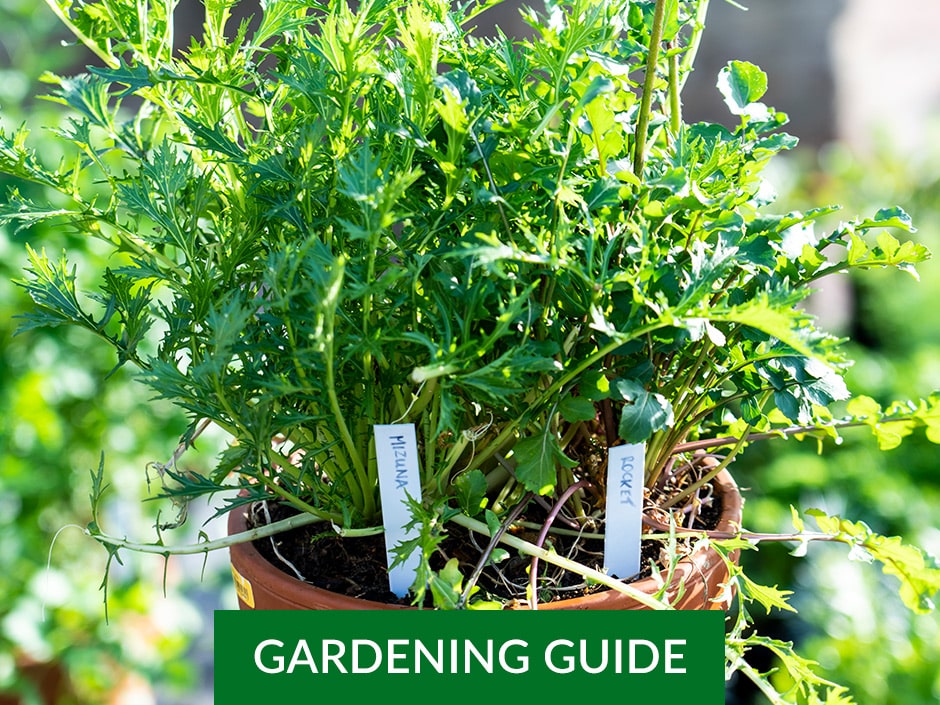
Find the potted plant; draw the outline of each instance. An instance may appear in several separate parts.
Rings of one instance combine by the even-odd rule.
[[[248,514],[255,525],[228,538],[176,549],[109,536],[95,518],[87,530],[115,557],[124,549],[166,554],[231,546],[316,523],[316,552],[327,564],[355,540],[357,564],[378,540],[380,601],[389,601],[381,534],[405,533],[391,546],[395,569],[412,571],[405,605],[467,608],[511,604],[553,606],[562,594],[599,592],[602,607],[619,594],[646,607],[669,607],[694,594],[696,609],[737,604],[727,640],[729,671],[741,670],[771,693],[773,686],[743,659],[748,648],[763,644],[783,656],[807,698],[828,687],[788,647],[749,633],[747,603],[786,608],[786,592],[754,584],[734,560],[760,540],[841,540],[899,577],[905,602],[925,610],[940,574],[918,550],[840,518],[816,514],[819,531],[806,531],[796,510],[794,534],[758,537],[741,529],[740,498],[726,467],[750,442],[773,437],[836,438],[840,427],[867,423],[886,446],[921,424],[935,437],[940,419],[935,399],[882,409],[866,398],[851,400],[837,418],[829,405],[846,401],[844,343],[818,330],[801,304],[821,276],[843,270],[895,267],[910,271],[928,252],[887,232],[913,230],[905,211],[890,207],[819,234],[813,223],[835,208],[775,214],[763,167],[797,140],[781,131],[787,116],[761,103],[767,77],[749,62],[730,62],[717,81],[736,125],[685,124],[680,97],[703,29],[708,0],[566,0],[523,12],[532,39],[475,38],[469,30],[488,4],[369,0],[357,6],[269,0],[252,24],[230,22],[231,2],[207,2],[203,35],[177,53],[169,6],[70,0],[47,3],[103,64],[78,77],[54,77],[54,97],[75,115],[60,134],[70,153],[57,167],[28,150],[25,130],[2,136],[0,169],[56,193],[47,204],[9,193],[0,218],[25,225],[53,219],[112,248],[112,265],[86,286],[66,260],[31,249],[23,285],[38,306],[23,325],[78,325],[110,344],[155,395],[184,409],[192,420],[170,460],[153,465],[180,516],[159,530],[184,522],[188,501],[236,488],[222,509],[235,525]],[[607,500],[622,493],[647,525],[649,593],[605,562],[616,547]],[[232,441],[207,476],[187,472],[180,459],[209,424],[229,432]],[[257,541],[279,563],[311,580],[277,544]],[[243,603],[254,602],[257,586],[241,574],[233,552]],[[93,474],[93,506],[104,492],[104,461]],[[390,476],[405,502],[381,502]],[[407,508],[406,524],[387,516],[400,505]],[[716,579],[694,588],[704,565]]]

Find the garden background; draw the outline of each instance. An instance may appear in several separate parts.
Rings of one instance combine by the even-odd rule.
[[[225,555],[169,561],[128,555],[128,565],[113,572],[109,590],[110,622],[106,623],[99,585],[108,554],[77,529],[89,521],[90,475],[105,448],[112,492],[105,520],[110,533],[149,538],[159,506],[136,501],[147,492],[147,465],[168,460],[184,424],[174,410],[147,404],[147,394],[124,368],[109,377],[115,361],[81,330],[34,330],[15,337],[16,316],[30,309],[27,296],[12,283],[26,261],[25,242],[55,251],[65,239],[79,270],[102,257],[96,245],[61,232],[18,233],[0,227],[0,691],[24,691],[24,703],[31,702],[29,673],[47,662],[61,667],[42,675],[47,684],[62,675],[69,703],[192,705],[211,702],[212,609],[235,607]],[[748,0],[748,12],[712,0],[707,37],[684,98],[687,117],[724,121],[728,115],[714,84],[718,69],[731,59],[751,60],[769,73],[768,103],[790,115],[789,131],[801,138],[800,148],[783,158],[774,176],[783,211],[836,202],[846,204],[846,217],[872,211],[870,204],[899,204],[914,217],[918,240],[940,254],[940,8],[933,0]],[[838,547],[814,546],[805,560],[790,560],[783,547],[761,548],[765,573],[751,576],[784,588],[802,584],[798,616],[773,617],[763,631],[800,642],[803,654],[819,661],[830,678],[852,687],[860,705],[925,705],[940,702],[940,616],[916,617],[907,612],[875,570],[843,560]],[[791,504],[851,515],[859,505],[876,532],[898,534],[940,556],[940,473],[936,447],[914,437],[890,453],[876,453],[859,437],[848,435],[841,449],[820,459],[813,444],[751,447],[736,465],[736,476],[747,491],[746,523],[752,530],[787,530]],[[815,312],[857,342],[859,363],[849,372],[849,388],[885,403],[940,386],[940,259],[922,265],[920,283],[892,271],[867,276],[864,287],[847,278],[827,281],[812,303]],[[56,106],[33,97],[44,92],[41,73],[80,70],[85,60],[78,48],[61,45],[65,36],[49,9],[35,0],[0,0],[0,125],[7,129],[26,121],[51,160],[56,146],[41,141],[55,125]],[[179,36],[200,30],[200,3],[181,1]],[[186,456],[189,469],[204,469],[224,438],[203,439],[198,453]],[[755,695],[732,682],[726,702],[746,705]],[[212,507],[193,508],[189,540]],[[500,10],[500,24],[511,34],[514,0]],[[252,2],[243,0],[238,13],[250,14]]]

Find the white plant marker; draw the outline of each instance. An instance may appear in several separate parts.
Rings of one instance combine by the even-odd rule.
[[[416,501],[421,502],[421,486],[415,424],[374,425],[374,431],[379,485],[382,508],[390,590],[398,597],[405,597],[414,582],[420,557],[417,551],[412,553],[406,561],[392,568],[391,564],[394,559],[393,549],[403,541],[415,538],[419,533],[419,529],[406,530],[405,526],[413,519],[407,502],[409,496]]]
[[[604,549],[605,565],[608,574],[623,579],[628,578],[639,572],[642,520],[645,455],[645,443],[615,446],[608,449],[605,543]]]

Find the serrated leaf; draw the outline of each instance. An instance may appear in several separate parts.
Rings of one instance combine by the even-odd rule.
[[[142,88],[152,87],[153,83],[149,69],[141,64],[131,65],[122,59],[116,68],[89,66],[89,71],[94,75],[109,82],[119,83],[128,87],[124,90],[115,94],[120,98],[133,93]]]
[[[90,470],[92,486],[89,498],[91,505],[91,509],[93,520],[89,525],[89,529],[93,534],[98,532],[98,526],[97,522],[103,496],[109,486],[104,480],[104,472],[105,454],[101,451],[97,470]]]
[[[42,326],[55,326],[63,324],[73,324],[98,332],[99,327],[92,316],[84,311],[79,301],[75,283],[76,277],[75,268],[70,265],[64,253],[57,261],[51,261],[43,251],[37,252],[27,245],[29,264],[26,270],[30,278],[15,282],[24,288],[39,308],[39,312],[19,316],[23,322],[20,326],[20,331]]]
[[[904,543],[900,537],[886,537],[875,532],[862,522],[854,522],[835,516],[831,516],[819,510],[806,510],[806,514],[812,516],[822,531],[851,547],[850,557],[857,560],[874,559],[881,563],[883,573],[896,577],[900,581],[899,594],[906,607],[917,613],[929,613],[935,608],[933,598],[940,589],[940,569],[917,547]]]
[[[885,537],[872,533],[865,542],[864,546],[874,559],[882,563],[884,573],[896,577],[900,582],[899,595],[906,606],[914,612],[923,614],[931,612],[935,609],[934,597],[940,589],[940,570],[934,565],[929,564],[926,555],[917,547],[904,543],[900,537]]]
[[[754,582],[743,573],[739,573],[738,577],[740,589],[747,598],[761,604],[769,615],[774,608],[793,612],[797,612],[787,601],[788,596],[793,594],[792,590],[779,590],[776,586],[765,586]]]
[[[515,470],[517,478],[527,490],[543,495],[550,494],[554,489],[557,479],[557,470],[560,464],[572,467],[577,464],[564,455],[554,434],[549,430],[544,430],[538,435],[522,439],[514,445],[513,454],[517,464]]]
[[[846,262],[851,266],[865,269],[879,267],[894,267],[911,275],[916,279],[919,278],[914,265],[927,260],[930,256],[930,252],[924,245],[910,241],[901,242],[886,230],[879,233],[874,247],[869,247],[863,238],[854,232],[850,232],[847,257]]]
[[[759,294],[746,303],[724,311],[712,311],[707,315],[711,320],[733,322],[749,326],[775,338],[805,357],[816,359],[825,364],[825,351],[820,344],[828,339],[813,327],[811,317],[796,307],[803,296],[803,292],[785,292],[767,291]]]

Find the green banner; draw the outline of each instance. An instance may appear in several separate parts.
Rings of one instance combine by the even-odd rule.
[[[552,611],[453,611],[327,611],[323,612],[221,611],[215,613],[215,705],[241,705],[252,702],[307,702],[315,693],[317,702],[381,703],[384,697],[391,700],[439,698],[449,705],[485,705],[493,699],[524,694],[527,702],[558,702],[562,698],[608,697],[653,698],[666,703],[694,696],[695,705],[721,705],[724,701],[724,616],[723,612],[623,611],[570,612]]]

